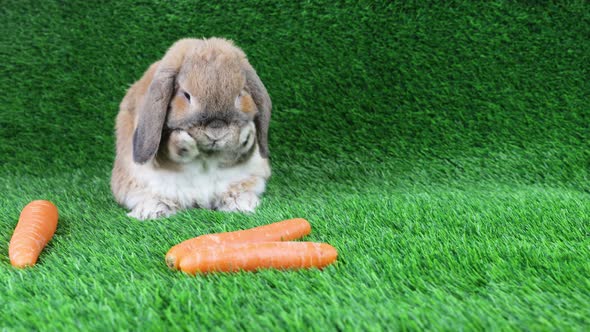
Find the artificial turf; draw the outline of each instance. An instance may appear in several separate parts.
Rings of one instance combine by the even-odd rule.
[[[0,9],[0,279],[0,330],[345,330],[583,330],[590,325],[590,7],[587,1],[451,1],[439,2],[225,1],[221,3],[182,1],[43,1],[3,0]],[[230,38],[245,50],[271,95],[274,104],[270,138],[273,173],[259,210],[253,215],[190,210],[162,220],[143,222],[130,219],[111,197],[109,179],[114,153],[113,121],[128,86],[178,38],[213,36]],[[340,252],[338,263],[321,271],[269,271],[191,277],[168,270],[162,258],[171,245],[200,234],[248,228],[292,217],[306,217],[314,229],[308,240],[332,243]],[[32,269],[12,269],[7,256],[8,243],[22,207],[32,199],[50,199],[60,208],[60,223],[55,236]]]

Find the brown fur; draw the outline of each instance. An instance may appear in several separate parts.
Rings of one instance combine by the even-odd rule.
[[[189,110],[188,103],[185,99],[184,96],[180,96],[178,95],[172,98],[171,105],[174,110],[175,110],[174,115],[179,118],[185,118],[188,114]]]
[[[256,107],[253,100],[249,95],[246,95],[241,98],[241,110],[246,113],[252,113],[256,111]]]

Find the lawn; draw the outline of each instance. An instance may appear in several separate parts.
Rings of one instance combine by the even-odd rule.
[[[590,7],[587,1],[465,1],[439,2],[225,1],[221,3],[182,1],[43,1],[5,0],[0,7],[0,260],[0,330],[221,330],[314,330],[585,330],[590,324]],[[114,153],[114,118],[127,88],[178,38],[212,36],[227,37],[243,48],[268,89],[274,104],[270,133],[272,176],[260,208],[252,215],[199,210],[184,211],[170,218],[145,222],[129,219],[111,196],[109,182]],[[305,217],[314,229],[306,239],[330,243],[339,250],[338,262],[322,271],[268,271],[190,277],[167,269],[163,255],[174,244],[199,234],[248,228],[294,217]],[[11,267],[6,250],[22,206],[35,199],[51,199],[61,211],[57,233],[34,268],[18,270]]]

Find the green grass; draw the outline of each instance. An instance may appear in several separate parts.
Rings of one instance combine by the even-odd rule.
[[[372,2],[225,1],[221,4],[159,1],[20,1],[6,0],[0,7],[0,251],[0,329],[5,330],[357,330],[584,330],[590,323],[590,7],[586,1],[504,1],[486,2],[456,1],[439,4]],[[261,207],[253,216],[191,209],[164,220],[140,222],[128,218],[109,193],[109,176],[114,154],[113,119],[127,87],[178,38],[187,37],[229,37],[245,50],[270,92],[274,105],[270,139],[273,173]],[[191,277],[167,270],[162,256],[175,243],[198,234],[247,228],[293,217],[305,217],[314,225],[309,240],[332,243],[340,252],[338,263],[321,271],[270,271]],[[33,269],[13,270],[7,256],[8,243],[22,207],[32,199],[50,199],[60,207],[60,223],[55,236]]]

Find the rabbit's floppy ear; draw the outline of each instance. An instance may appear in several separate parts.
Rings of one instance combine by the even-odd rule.
[[[181,39],[174,44],[166,53],[162,59],[153,77],[143,101],[138,110],[138,116],[137,125],[133,137],[133,158],[136,163],[142,164],[154,157],[158,149],[162,135],[163,128],[169,103],[174,89],[175,79],[180,69],[187,51],[194,49],[199,41],[195,39]]]
[[[268,158],[269,154],[268,141],[268,132],[271,115],[272,102],[266,89],[253,67],[249,64],[247,60],[244,60],[243,65],[246,78],[246,86],[258,109],[258,111],[254,119],[254,123],[256,128],[258,144],[260,153],[263,158]]]

